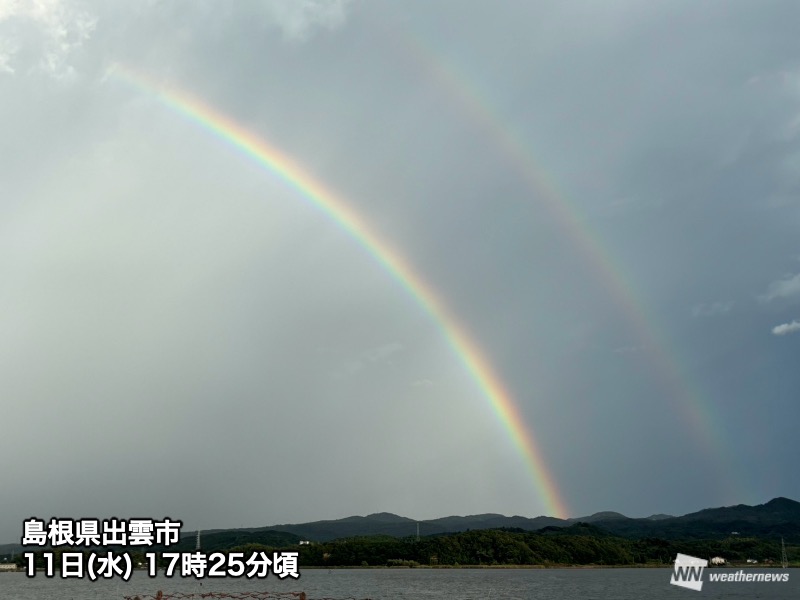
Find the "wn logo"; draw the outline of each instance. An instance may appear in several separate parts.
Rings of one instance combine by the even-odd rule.
[[[673,573],[670,582],[673,585],[679,586],[698,591],[702,591],[703,582],[702,577],[704,568],[708,565],[708,561],[687,555],[678,553],[675,561]]]

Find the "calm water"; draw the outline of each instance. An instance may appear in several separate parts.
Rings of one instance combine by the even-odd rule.
[[[777,599],[800,598],[800,570],[789,570],[791,577],[789,583],[709,583],[707,573],[702,593],[669,585],[671,569],[556,569],[538,570],[468,569],[426,570],[422,569],[320,570],[302,570],[300,579],[281,581],[273,577],[263,580],[203,580],[202,585],[195,579],[149,579],[144,572],[136,572],[129,583],[118,580],[101,581],[48,579],[41,573],[29,580],[23,573],[0,573],[0,600],[122,600],[123,596],[154,595],[161,589],[166,594],[179,592],[200,594],[214,592],[270,591],[274,592],[305,591],[310,600],[322,598],[341,599],[347,598],[381,600],[428,600],[438,598],[458,600],[592,599],[648,600],[666,598],[708,598]]]

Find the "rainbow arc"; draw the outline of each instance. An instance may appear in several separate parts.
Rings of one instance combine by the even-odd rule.
[[[547,514],[565,519],[569,512],[556,483],[532,434],[526,427],[512,396],[475,340],[421,275],[346,202],[315,178],[285,153],[231,118],[184,91],[156,81],[132,68],[117,64],[111,72],[112,76],[132,86],[142,93],[157,98],[161,104],[231,146],[281,180],[303,198],[325,214],[364,248],[399,285],[403,287],[430,316],[443,333],[452,349],[489,403],[525,462]]]

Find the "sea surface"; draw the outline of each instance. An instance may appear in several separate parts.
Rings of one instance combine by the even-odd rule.
[[[800,570],[789,568],[790,582],[709,582],[707,569],[702,592],[669,585],[672,569],[364,569],[302,570],[299,580],[280,580],[272,575],[262,580],[233,579],[149,578],[145,572],[137,571],[128,583],[118,579],[92,581],[79,579],[46,578],[42,572],[30,579],[22,572],[0,573],[0,600],[120,600],[138,595],[143,600],[149,600],[162,590],[164,599],[207,599],[230,597],[241,598],[242,592],[261,592],[250,597],[260,600],[286,599],[288,592],[306,592],[308,600],[331,599],[412,600],[451,599],[455,600],[600,599],[638,600],[711,598],[778,599],[800,598]],[[786,572],[777,570],[749,569],[745,572]],[[714,572],[736,572],[731,569],[715,569]]]

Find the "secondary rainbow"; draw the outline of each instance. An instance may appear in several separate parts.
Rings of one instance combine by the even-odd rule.
[[[292,187],[303,198],[322,211],[366,249],[383,268],[419,303],[438,325],[455,353],[487,399],[526,463],[546,512],[552,516],[566,518],[569,512],[556,483],[532,434],[528,431],[512,397],[488,360],[468,331],[447,308],[434,291],[400,254],[385,240],[378,236],[353,208],[301,167],[297,162],[234,120],[185,92],[154,80],[148,76],[118,63],[110,72],[111,76],[127,83],[144,93],[155,97],[165,106],[234,147]]]
[[[742,495],[740,480],[732,470],[719,424],[723,421],[713,414],[711,403],[685,373],[677,353],[669,350],[668,336],[659,330],[655,321],[648,314],[643,301],[638,298],[635,286],[597,234],[591,228],[583,214],[556,184],[533,151],[530,142],[524,139],[519,128],[506,121],[477,82],[477,78],[467,74],[432,43],[417,32],[405,32],[391,36],[408,57],[440,87],[454,104],[465,113],[466,120],[480,131],[537,198],[588,265],[594,277],[625,314],[638,339],[638,345],[658,369],[661,383],[670,395],[698,445],[717,465],[718,484],[729,499],[734,500]]]

